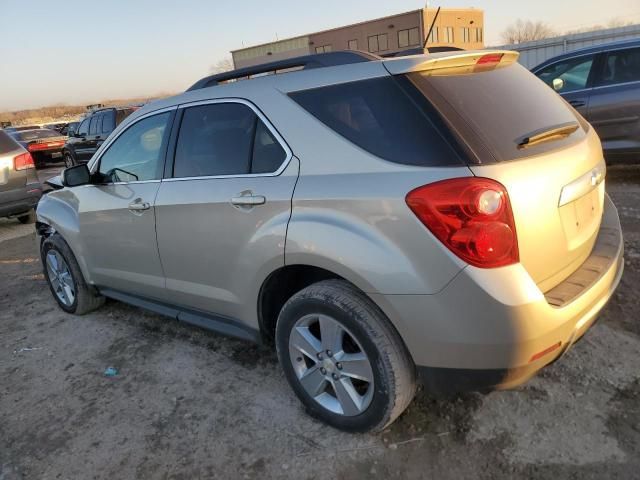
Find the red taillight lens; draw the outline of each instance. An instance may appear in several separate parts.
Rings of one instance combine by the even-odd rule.
[[[56,142],[41,143],[37,143],[29,144],[27,148],[30,152],[35,151],[46,150],[51,148],[60,147],[64,146],[65,141],[54,141]]]
[[[406,198],[407,205],[427,228],[454,253],[469,264],[483,268],[491,268],[517,263],[519,259],[515,225],[508,195],[503,185],[491,179],[471,177],[446,180],[423,186],[411,191]]]
[[[30,153],[24,153],[14,157],[14,169],[17,171],[23,170],[31,168],[35,168],[34,161]]]

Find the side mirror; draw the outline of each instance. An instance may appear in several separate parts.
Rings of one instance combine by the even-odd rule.
[[[88,168],[86,164],[80,164],[67,168],[62,171],[61,178],[62,176],[62,184],[66,187],[72,187],[89,184],[91,180],[91,176]]]
[[[552,82],[553,89],[556,91],[561,91],[564,86],[564,80],[561,78],[554,78]]]

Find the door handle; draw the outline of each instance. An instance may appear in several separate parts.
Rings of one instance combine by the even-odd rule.
[[[266,203],[266,197],[261,195],[243,195],[231,198],[231,204],[238,206],[253,206],[262,205]]]
[[[586,105],[586,102],[582,100],[572,100],[568,103],[574,107],[582,107]]]
[[[132,211],[142,211],[150,209],[150,204],[147,202],[134,202],[129,204],[128,208]]]

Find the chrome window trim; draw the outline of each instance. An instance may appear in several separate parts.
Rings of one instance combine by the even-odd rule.
[[[293,157],[293,153],[284,139],[275,128],[264,114],[251,102],[245,99],[237,97],[229,97],[225,98],[220,98],[197,101],[180,104],[176,107],[180,110],[192,107],[204,105],[226,103],[236,103],[244,105],[250,108],[265,125],[285,152],[286,156],[279,168],[276,171],[268,173],[221,175],[198,176],[184,177],[177,177],[163,178],[163,182],[215,179],[236,178],[249,178],[272,177],[278,176],[287,168]]]
[[[107,152],[111,145],[123,134],[140,121],[151,116],[173,111],[179,107],[175,106],[167,107],[149,112],[140,116],[134,120],[115,136],[101,145],[102,150],[99,155],[89,161],[89,168],[91,175],[95,174],[97,168],[103,155]],[[127,182],[107,183],[99,185],[123,184],[138,183],[143,183],[161,181],[161,179],[153,180]]]

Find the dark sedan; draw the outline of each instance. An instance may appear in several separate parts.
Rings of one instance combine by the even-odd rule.
[[[54,130],[44,129],[34,129],[30,130],[8,132],[14,139],[30,152],[34,159],[37,167],[44,166],[47,161],[62,161],[62,150],[65,144],[67,137]]]
[[[570,52],[550,59],[532,69],[533,73],[554,89],[591,123],[600,137],[607,161],[612,162],[624,161],[629,162],[640,162],[640,40],[633,40],[600,45]]]

